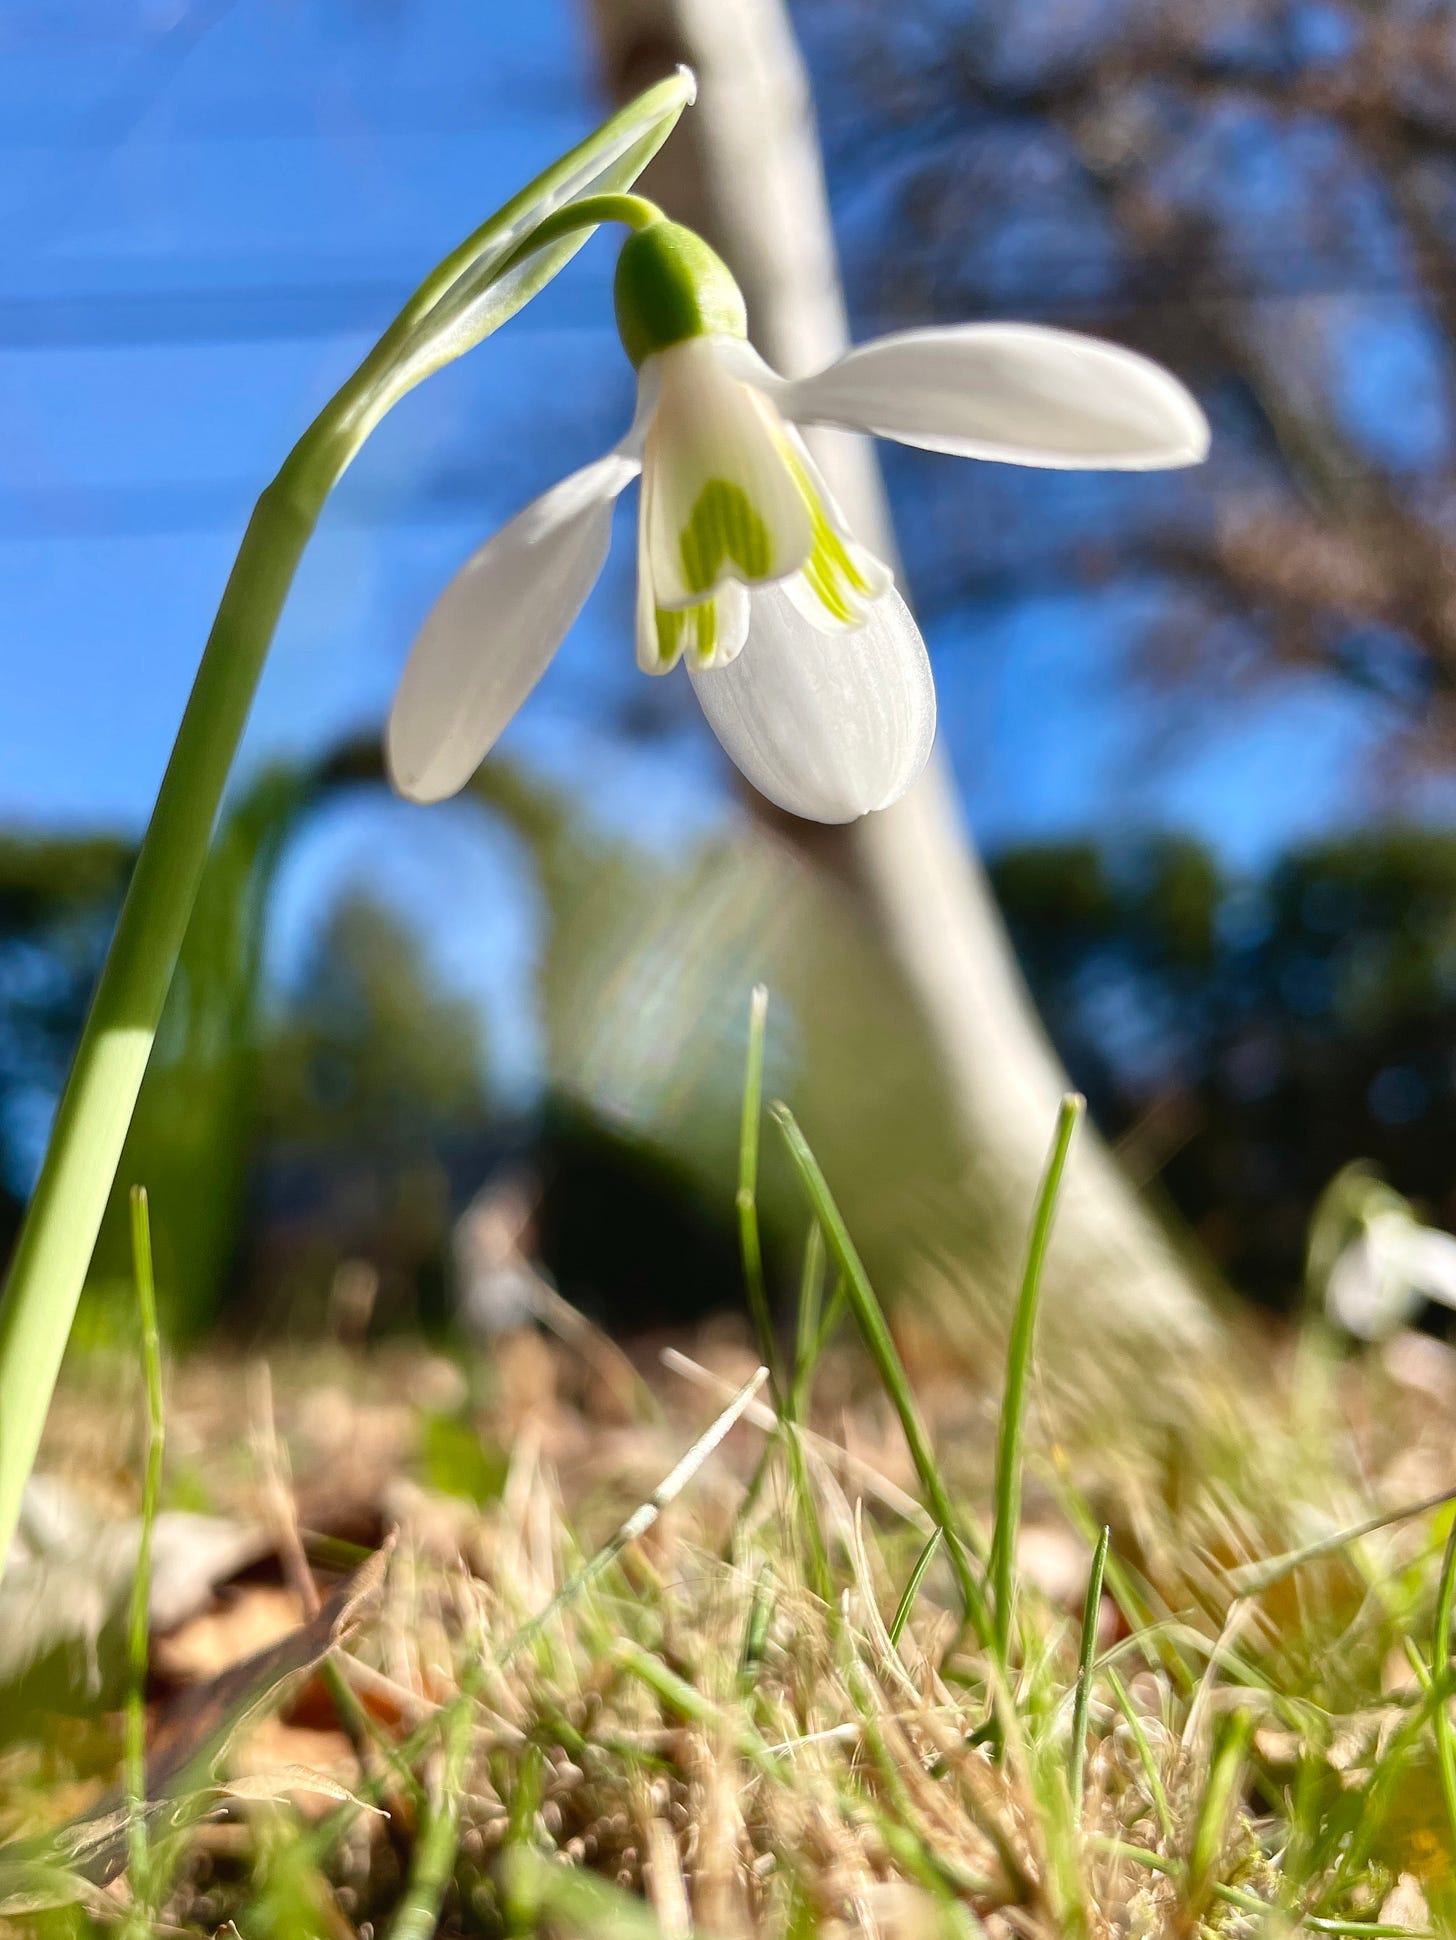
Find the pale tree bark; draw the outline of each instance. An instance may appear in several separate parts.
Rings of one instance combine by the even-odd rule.
[[[672,214],[704,232],[744,287],[753,341],[774,366],[794,375],[828,363],[847,343],[847,323],[807,79],[781,0],[586,0],[610,93],[620,101],[683,62],[698,76],[699,97],[641,186]],[[826,829],[791,822],[754,797],[752,808],[855,889],[935,1037],[968,1155],[967,1199],[982,1226],[997,1222],[1014,1254],[1068,1080],[1044,1035],[964,826],[947,765],[939,756],[901,804],[844,828]],[[1095,1133],[1080,1137],[1063,1200],[1049,1270],[1047,1301],[1067,1329],[1110,1331],[1125,1344],[1153,1337],[1182,1348],[1209,1341],[1217,1331],[1205,1298]],[[855,530],[880,557],[896,557],[889,513],[876,460],[868,441],[816,432],[815,451]]]

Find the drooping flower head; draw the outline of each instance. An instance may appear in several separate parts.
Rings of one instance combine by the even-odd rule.
[[[923,769],[934,737],[936,696],[923,640],[887,566],[855,540],[797,428],[817,423],[872,433],[940,452],[1053,468],[1150,469],[1196,464],[1207,452],[1207,423],[1186,389],[1156,363],[1106,342],[1037,325],[987,324],[907,331],[861,346],[808,378],[784,379],[749,347],[744,300],[724,264],[696,234],[632,198],[636,224],[619,257],[615,294],[619,336],[638,373],[638,410],[621,444],[535,500],[479,550],[444,591],[417,638],[390,717],[386,753],[395,787],[414,800],[437,800],[461,788],[530,692],[581,609],[606,560],[615,498],[640,471],[636,660],[646,674],[665,674],[682,659],[709,725],[745,777],[772,802],[811,821],[844,822],[897,801]]]
[[[1308,1290],[1333,1324],[1359,1340],[1385,1340],[1413,1321],[1426,1300],[1456,1310],[1456,1236],[1422,1223],[1414,1206],[1367,1165],[1359,1162],[1343,1167],[1325,1189],[1311,1217],[1307,1267]]]

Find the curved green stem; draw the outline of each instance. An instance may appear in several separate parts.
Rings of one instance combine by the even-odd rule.
[[[0,1562],[9,1543],[82,1286],[195,897],[217,809],[279,614],[301,555],[339,468],[314,428],[261,497],[246,532],[208,641],[57,1114],[47,1155],[15,1252],[0,1315]]]
[[[496,274],[503,275],[547,244],[563,236],[611,222],[618,222],[637,232],[665,219],[662,210],[647,198],[632,194],[602,194],[579,198],[546,217],[499,265]]]
[[[0,1308],[0,1575],[4,1567],[82,1287],[197,892],[218,808],[273,635],[297,566],[330,491],[386,410],[422,378],[477,344],[532,297],[584,242],[592,221],[579,212],[592,199],[635,226],[657,217],[652,205],[625,193],[693,97],[692,75],[683,70],[626,107],[519,193],[431,272],[370,354],[303,436],[261,497],[249,522],[206,646],[58,1110],[47,1154],[15,1251]],[[506,281],[504,265],[530,258]]]

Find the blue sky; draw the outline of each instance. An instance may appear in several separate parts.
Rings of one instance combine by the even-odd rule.
[[[0,452],[0,825],[28,828],[142,827],[248,507],[291,442],[432,262],[600,115],[578,10],[566,0],[490,5],[464,0],[9,0],[0,21]],[[943,738],[982,841],[1175,824],[1203,833],[1241,862],[1370,809],[1365,773],[1383,727],[1368,701],[1309,677],[1193,704],[1154,731],[1125,677],[1146,590],[1120,584],[1092,597],[1031,588],[927,621],[943,702]],[[314,753],[342,734],[378,730],[413,630],[449,571],[525,498],[614,439],[631,409],[631,377],[610,329],[611,250],[601,240],[489,346],[416,391],[375,436],[331,505],[290,600],[247,738],[244,763]],[[676,842],[736,813],[683,679],[645,685],[631,666],[629,556],[622,543],[585,617],[505,744],[610,824]],[[280,969],[298,959],[319,906],[343,882],[362,881],[414,909],[451,979],[513,1003],[529,978],[532,903],[509,855],[464,849],[448,815],[381,804],[311,830],[284,875],[275,948]],[[1373,316],[1348,410],[1380,427],[1389,393],[1433,382],[1420,330]],[[1002,474],[977,491],[987,517],[1037,520],[1066,481]]]

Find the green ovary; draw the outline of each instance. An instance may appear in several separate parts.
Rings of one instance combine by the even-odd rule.
[[[730,558],[745,581],[760,580],[771,575],[773,550],[768,528],[741,486],[719,479],[711,479],[702,488],[680,537],[680,552],[684,582],[691,592],[705,592],[717,582],[724,561]]]

